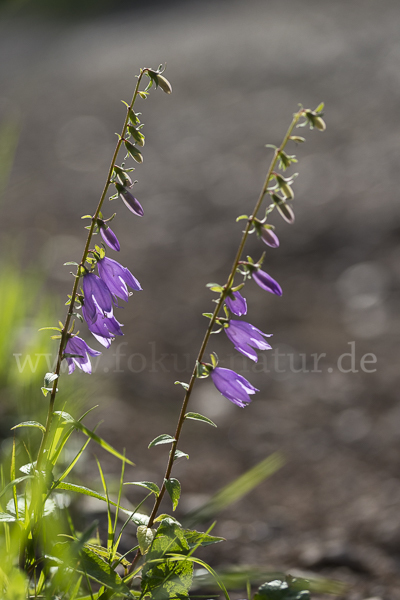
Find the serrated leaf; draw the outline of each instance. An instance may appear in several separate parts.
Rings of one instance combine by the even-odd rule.
[[[156,484],[152,482],[142,481],[140,482],[125,482],[124,485],[134,485],[145,488],[146,489],[153,493],[158,497],[160,492],[160,490],[157,484]]]
[[[137,529],[136,535],[138,540],[140,551],[143,556],[148,552],[153,541],[156,535],[156,530],[149,528],[141,524]]]
[[[184,458],[189,459],[189,455],[177,449],[174,454],[174,460],[176,460],[180,458]]]
[[[198,413],[189,412],[185,414],[185,419],[188,419],[200,421],[207,423],[215,427],[217,427],[217,426],[213,421],[206,417]]]
[[[9,513],[0,512],[0,522],[15,522],[16,520],[16,519],[15,515],[7,514]]]
[[[162,444],[173,443],[176,439],[168,434],[161,434],[161,435],[157,437],[151,442],[150,443],[148,447],[149,448]]]
[[[172,478],[165,480],[165,486],[167,491],[171,498],[173,507],[173,511],[175,511],[178,505],[180,497],[181,491],[181,487],[180,483],[177,479],[173,478]]]
[[[175,381],[174,384],[176,385],[180,385],[187,391],[189,387],[189,384],[179,381]]]
[[[124,584],[119,575],[115,572],[113,568],[104,561],[92,551],[84,547],[80,553],[79,560],[76,567],[76,571],[85,575],[87,574],[90,578],[94,580],[108,588],[112,589],[116,593],[122,594],[126,597],[130,596],[129,588]]]
[[[168,525],[177,525],[181,528],[181,523],[174,517],[165,513],[158,516],[158,517],[154,519],[154,523],[157,522],[164,523]]]
[[[225,538],[221,537],[212,536],[206,533],[200,532],[193,530],[185,529],[184,532],[185,537],[191,549],[199,545],[201,546],[205,546],[221,542],[221,541],[225,541]]]
[[[11,428],[11,430],[12,430],[23,427],[31,427],[38,428],[42,431],[45,432],[45,427],[41,424],[39,422],[33,421],[25,421],[27,422],[22,422]]]

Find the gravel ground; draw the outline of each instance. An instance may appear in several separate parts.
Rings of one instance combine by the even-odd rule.
[[[0,123],[15,122],[22,131],[14,166],[1,206],[0,234],[4,262],[17,253],[28,267],[44,270],[50,289],[66,295],[71,278],[62,262],[79,259],[84,236],[80,216],[91,211],[100,193],[123,113],[119,100],[128,100],[138,68],[167,62],[167,75],[174,87],[172,97],[154,91],[141,107],[146,134],[145,163],[137,168],[135,191],[147,214],[141,222],[119,207],[114,229],[121,242],[121,259],[144,285],[120,317],[125,324],[126,344],[103,354],[93,384],[104,437],[127,451],[138,466],[131,478],[160,480],[166,453],[161,447],[145,453],[146,444],[160,432],[173,432],[182,393],[172,382],[187,379],[206,325],[201,313],[213,307],[206,282],[224,282],[242,230],[235,222],[236,215],[250,211],[261,187],[269,154],[265,143],[279,143],[299,102],[312,108],[325,101],[327,132],[307,132],[307,143],[298,149],[300,175],[295,184],[296,223],[292,228],[275,217],[281,248],[267,251],[266,268],[284,287],[281,299],[248,286],[249,320],[264,331],[273,333],[273,349],[257,367],[240,362],[223,336],[211,340],[223,366],[234,365],[261,390],[252,405],[243,411],[219,396],[208,381],[197,384],[191,409],[203,412],[218,423],[218,430],[189,423],[180,447],[191,455],[175,469],[186,495],[180,514],[275,450],[283,451],[287,466],[220,517],[215,531],[229,540],[208,553],[214,565],[248,563],[265,568],[323,574],[349,583],[346,599],[399,598],[400,492],[399,466],[400,434],[399,374],[400,218],[399,188],[400,4],[391,0],[251,1],[173,5],[154,11],[127,12],[77,23],[6,16],[0,25]],[[248,248],[257,259],[262,249],[254,238]]]

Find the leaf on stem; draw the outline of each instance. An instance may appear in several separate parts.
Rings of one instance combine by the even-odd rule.
[[[193,420],[200,421],[207,423],[215,427],[217,427],[217,426],[213,421],[206,417],[198,413],[189,412],[185,414],[185,419],[189,419]]]
[[[168,434],[161,434],[152,441],[148,446],[148,448],[149,448],[162,444],[172,443],[176,441],[174,437],[173,437]]]
[[[173,478],[172,478],[165,480],[165,486],[167,491],[171,498],[173,507],[173,511],[175,511],[178,505],[178,504],[180,497],[181,491],[181,487],[180,483],[177,479]]]
[[[146,489],[153,493],[158,497],[160,492],[158,485],[152,482],[144,481],[140,481],[142,482],[125,482],[124,485],[134,485],[145,488]]]

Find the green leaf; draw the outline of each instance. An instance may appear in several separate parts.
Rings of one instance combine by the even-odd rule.
[[[143,595],[150,593],[152,600],[158,600],[177,599],[187,596],[192,583],[193,573],[193,566],[191,562],[186,556],[189,551],[189,546],[184,536],[182,529],[175,523],[171,524],[163,521],[157,531],[157,535],[147,555],[147,560],[143,567],[142,576],[142,589]],[[168,558],[174,552],[182,561]]]
[[[5,495],[8,490],[14,486],[18,484],[27,479],[31,479],[34,477],[31,475],[27,475],[20,477],[13,480],[0,491],[0,498],[4,495]]]
[[[163,513],[156,518],[154,519],[154,523],[158,522],[162,523],[166,523],[168,525],[177,525],[181,528],[181,525],[179,521],[174,517],[170,515]]]
[[[115,456],[121,460],[127,462],[133,467],[134,463],[125,457],[116,450],[113,447],[100,437],[81,423],[72,418],[68,413],[59,413],[56,411],[57,414],[68,415],[64,417],[67,422],[72,424],[75,428],[79,430],[102,447],[104,449],[111,454]]]
[[[324,106],[324,102],[321,102],[317,108],[316,108],[314,112],[319,113],[323,110],[325,105]]]
[[[202,546],[206,546],[224,541],[225,541],[225,538],[221,537],[212,536],[206,533],[200,532],[193,530],[185,529],[184,532],[185,537],[191,549],[199,545]]]
[[[38,428],[42,431],[45,432],[45,427],[41,424],[39,422],[33,421],[25,421],[27,422],[22,422],[11,428],[11,430],[12,430],[23,427],[31,427]]]
[[[148,447],[149,448],[162,444],[172,443],[175,442],[175,438],[167,434],[161,434],[161,435],[157,437],[151,442],[150,443]]]
[[[174,454],[174,460],[176,460],[180,458],[184,458],[189,459],[189,455],[177,449]]]
[[[242,215],[238,217],[237,216],[236,222],[238,222],[245,219],[247,220],[249,219],[248,215]]]
[[[179,381],[175,381],[174,384],[176,385],[180,385],[187,391],[189,387],[189,384]]]
[[[50,326],[46,327],[43,327],[38,330],[38,331],[49,330],[55,330],[60,332],[62,330],[58,327],[55,327]]]
[[[215,427],[217,427],[217,426],[213,421],[206,417],[198,413],[189,412],[185,414],[185,419],[195,420],[204,422],[209,424]]]
[[[141,553],[144,556],[148,552],[151,545],[156,535],[157,531],[142,525],[137,528],[137,533],[136,533]]]
[[[77,262],[73,261],[69,261],[64,263],[63,262],[63,266],[73,265],[74,266],[79,266],[79,264]]]
[[[181,487],[180,483],[177,479],[173,478],[172,478],[165,480],[165,486],[167,491],[171,498],[173,506],[173,511],[175,511],[178,505],[178,504],[180,497],[181,491]]]
[[[128,130],[129,132],[135,140],[135,141],[139,146],[143,147],[145,144],[145,138],[143,134],[134,127],[132,126],[128,126]]]
[[[276,579],[260,586],[253,600],[309,600],[310,596],[310,592],[307,590],[299,590],[289,585],[287,581],[283,581]]]
[[[61,489],[78,493],[88,496],[93,497],[104,502],[108,502],[114,506],[118,506],[117,503],[107,499],[106,497],[86,487],[78,485],[63,481],[64,482],[57,482],[57,485],[52,489]],[[132,512],[124,509],[120,506],[119,508],[128,514]]]
[[[134,485],[145,488],[146,489],[153,493],[158,497],[160,492],[160,490],[157,484],[156,484],[152,482],[142,481],[140,482],[125,482],[124,485]]]
[[[83,574],[87,574],[90,578],[94,580],[108,588],[113,590],[113,592],[130,596],[129,588],[124,584],[119,575],[115,572],[111,566],[106,563],[94,552],[85,547],[80,553],[79,560],[76,567],[76,571]]]
[[[16,521],[16,517],[17,516],[8,514],[9,513],[0,512],[0,522],[14,522]]]

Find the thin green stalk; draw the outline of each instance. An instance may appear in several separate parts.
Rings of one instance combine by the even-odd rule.
[[[280,147],[276,149],[268,170],[263,186],[255,206],[252,214],[249,218],[228,278],[217,304],[207,329],[199,351],[186,393],[183,402],[177,424],[176,430],[170,452],[166,470],[164,477],[164,482],[156,499],[149,520],[148,527],[151,527],[157,515],[162,500],[166,490],[165,481],[169,479],[173,466],[175,453],[178,443],[185,418],[186,411],[197,376],[197,366],[202,360],[213,328],[226,296],[227,292],[231,289],[238,266],[251,228],[261,206],[266,193],[269,182],[273,173],[279,156],[279,152],[284,149],[296,125],[304,112],[303,108],[300,111],[295,114]],[[141,555],[139,549],[132,562],[129,572],[132,572]]]
[[[82,272],[88,253],[97,219],[99,215],[109,187],[110,186],[114,168],[118,154],[124,139],[129,119],[129,113],[135,102],[139,92],[139,88],[143,75],[150,69],[143,69],[140,72],[131,102],[128,108],[121,134],[118,139],[111,162],[106,181],[97,208],[93,217],[80,263],[77,270],[71,296],[71,300],[63,328],[61,332],[61,336],[55,373],[59,377],[64,350],[67,339],[67,335],[74,309],[74,305]],[[55,402],[58,377],[54,382],[50,398],[45,430],[42,439],[38,454],[37,463],[37,469],[40,470],[52,422]]]

